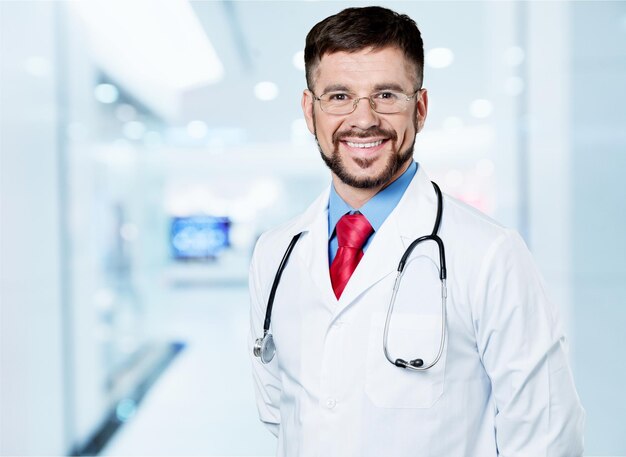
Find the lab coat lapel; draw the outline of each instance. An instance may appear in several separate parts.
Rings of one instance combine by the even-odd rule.
[[[406,204],[398,211],[396,220],[399,232],[405,249],[417,238],[426,235],[432,234],[436,218],[438,206],[437,196],[431,181],[423,169],[419,167],[415,177],[411,183],[412,191],[406,200]]]
[[[305,232],[299,249],[297,250],[299,259],[310,274],[314,283],[319,290],[324,302],[329,304],[334,309],[336,300],[330,280],[328,254],[328,201],[330,189],[325,190],[301,217],[299,223],[293,231],[293,235],[301,231]]]
[[[349,281],[339,301],[338,313],[347,307],[368,289],[389,274],[397,270],[398,264],[405,250],[414,239],[431,233],[436,216],[437,200],[432,184],[420,166],[417,172],[399,203],[381,226]]]

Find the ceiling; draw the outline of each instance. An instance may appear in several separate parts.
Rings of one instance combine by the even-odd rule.
[[[224,78],[218,83],[185,93],[183,107],[184,121],[203,120],[215,132],[223,131],[233,133],[246,142],[282,142],[291,139],[293,122],[301,119],[300,98],[305,85],[304,72],[293,65],[293,55],[303,50],[305,37],[310,28],[320,20],[349,6],[355,6],[355,2],[270,1],[191,1],[192,6],[224,66]],[[490,98],[494,89],[491,77],[494,63],[493,48],[493,36],[498,30],[490,25],[494,14],[509,14],[517,7],[511,2],[504,6],[489,2],[380,2],[379,4],[407,14],[416,20],[422,32],[426,50],[444,46],[454,52],[454,60],[451,66],[441,69],[425,68],[425,87],[429,89],[430,108],[427,126],[440,127],[448,116],[458,116],[467,125],[484,123],[484,120],[474,120],[469,114],[469,103],[478,98]],[[254,86],[261,81],[275,82],[279,90],[278,96],[270,101],[261,101],[254,96]],[[506,30],[502,41],[508,42],[514,39],[514,31]]]

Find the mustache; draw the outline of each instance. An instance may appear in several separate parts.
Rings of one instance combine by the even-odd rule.
[[[334,133],[332,137],[332,141],[335,146],[344,138],[366,138],[375,136],[382,137],[395,141],[397,140],[397,133],[392,130],[388,130],[375,126],[365,130],[348,130]]]

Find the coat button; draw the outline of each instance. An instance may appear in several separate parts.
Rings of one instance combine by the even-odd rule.
[[[336,400],[330,398],[326,400],[326,407],[329,409],[333,409],[336,405]]]

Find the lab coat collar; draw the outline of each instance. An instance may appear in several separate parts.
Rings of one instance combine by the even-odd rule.
[[[405,250],[414,239],[424,235],[431,234],[436,216],[437,206],[437,198],[432,184],[420,165],[416,174],[399,203],[382,225],[350,279],[339,300],[338,315],[368,289],[391,273],[397,271],[398,264]]]
[[[437,195],[430,179],[425,172],[420,166],[415,176],[405,194],[405,198],[401,201],[391,215],[393,220],[396,224],[398,232],[403,239],[404,248],[407,248],[410,243],[415,239],[422,236],[431,234],[433,230],[436,218],[438,205]]]
[[[330,307],[336,318],[362,294],[386,276],[396,271],[399,262],[405,250],[414,239],[431,233],[436,216],[437,206],[436,194],[428,177],[420,166],[399,203],[382,225],[350,279],[339,300],[335,297],[330,280],[328,254],[328,202],[330,191],[329,186],[287,230],[290,238],[303,231],[303,234],[293,255],[307,268],[323,299]]]
[[[301,232],[304,234],[311,231],[319,226],[320,218],[326,218],[326,226],[324,229],[327,234],[328,229],[327,226],[327,219],[328,203],[330,192],[330,186],[328,186],[299,217],[295,219],[293,224],[286,230],[291,238],[292,237]]]
[[[332,313],[336,308],[336,298],[333,291],[330,279],[328,253],[328,203],[330,192],[330,185],[309,207],[296,221],[288,231],[290,238],[301,232],[303,233],[293,254],[304,266],[308,271],[320,292],[323,302],[327,303]]]

